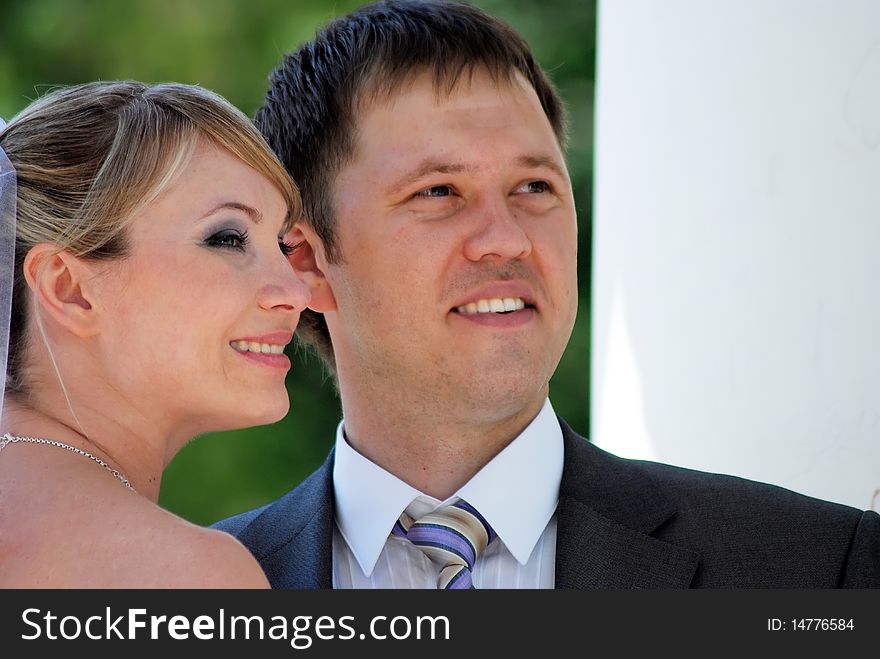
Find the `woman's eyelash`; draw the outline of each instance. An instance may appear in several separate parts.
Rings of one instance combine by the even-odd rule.
[[[298,248],[302,245],[302,241],[295,243],[291,243],[287,241],[282,238],[279,238],[279,246],[281,251],[284,256],[288,256],[294,252]]]
[[[213,234],[205,239],[205,244],[211,247],[215,247],[240,251],[243,251],[249,240],[247,230],[227,229]]]
[[[209,247],[233,250],[238,251],[244,251],[249,242],[249,237],[247,231],[235,229],[227,229],[214,233],[207,237],[204,242]],[[290,243],[279,236],[278,243],[280,250],[284,256],[288,256],[294,252],[302,243]]]

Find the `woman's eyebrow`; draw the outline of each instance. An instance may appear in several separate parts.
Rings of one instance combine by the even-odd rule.
[[[228,209],[237,210],[245,213],[255,224],[259,224],[262,220],[262,213],[258,210],[248,205],[232,201],[227,201],[221,203],[202,216],[202,218],[208,217],[216,213],[221,210]]]

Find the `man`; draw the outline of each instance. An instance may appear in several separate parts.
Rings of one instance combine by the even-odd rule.
[[[880,586],[880,517],[761,484],[610,456],[589,444],[555,416],[548,400],[548,383],[572,331],[576,308],[576,215],[564,157],[565,121],[559,97],[518,34],[473,7],[437,0],[372,4],[337,20],[283,61],[255,121],[302,188],[308,216],[300,225],[302,244],[290,260],[311,289],[313,313],[302,319],[301,331],[335,371],[344,415],[333,452],[325,464],[295,490],[267,506],[220,522],[254,552],[274,587],[317,588],[788,587]]]

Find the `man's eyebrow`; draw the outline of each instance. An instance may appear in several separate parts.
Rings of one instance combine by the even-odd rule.
[[[415,168],[402,176],[389,186],[389,193],[395,194],[410,184],[430,174],[445,174],[466,172],[475,169],[469,165],[433,159],[426,159]],[[513,162],[518,166],[528,168],[546,168],[551,170],[561,177],[567,179],[568,175],[562,166],[552,157],[545,155],[523,155],[516,158]]]
[[[219,204],[203,215],[203,218],[208,217],[222,210],[226,209],[237,210],[245,213],[255,224],[259,224],[262,220],[262,213],[258,210],[250,206],[238,202],[228,201]]]
[[[568,175],[555,159],[548,156],[523,155],[516,158],[515,163],[520,166],[528,168],[538,168],[543,167],[553,171],[562,178],[568,178]]]
[[[472,168],[464,164],[460,163],[455,163],[433,159],[428,159],[423,161],[412,170],[407,172],[393,183],[389,187],[389,193],[395,194],[408,185],[430,174],[436,173],[441,174],[460,173]]]

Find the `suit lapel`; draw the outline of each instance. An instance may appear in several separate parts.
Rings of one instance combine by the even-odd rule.
[[[687,588],[692,581],[698,562],[698,556],[690,551],[631,530],[603,517],[587,506],[571,497],[560,498],[557,541],[556,588]]]
[[[625,461],[600,450],[575,433],[560,418],[565,444],[565,460],[558,512],[556,574],[556,588],[685,588],[690,585],[699,562],[698,554],[655,538],[649,535],[675,514],[675,510],[650,479]]]
[[[272,588],[309,589],[332,589],[332,539],[334,519],[334,502],[332,482],[333,451],[323,465],[299,486],[269,506],[239,535],[239,539],[252,550],[266,573]]]

